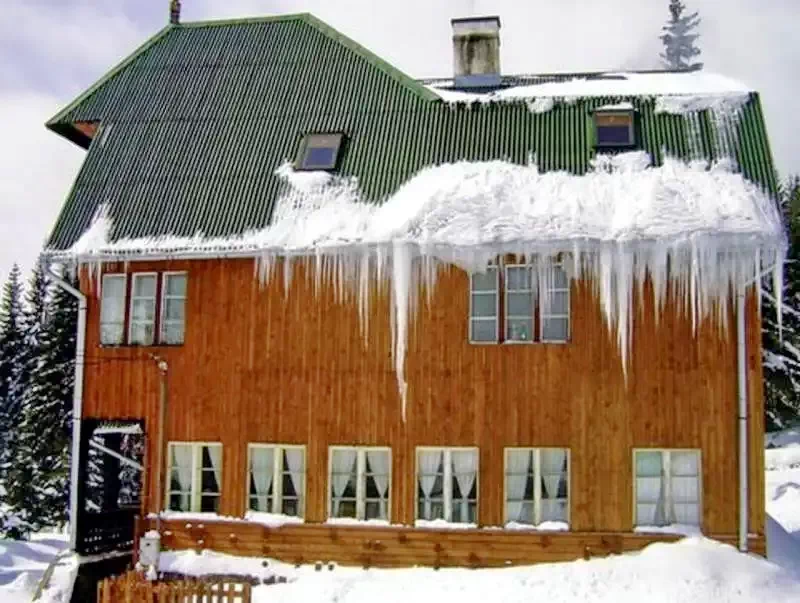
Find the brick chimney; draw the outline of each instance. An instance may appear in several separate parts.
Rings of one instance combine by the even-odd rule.
[[[181,5],[180,0],[170,0],[170,16],[169,20],[172,25],[178,25],[180,22]]]
[[[452,19],[454,62],[454,78],[456,87],[478,87],[499,85],[501,80],[499,51],[500,45],[500,18],[495,16]]]

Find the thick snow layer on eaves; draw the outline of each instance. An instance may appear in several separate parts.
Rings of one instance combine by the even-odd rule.
[[[339,291],[355,291],[365,332],[370,283],[387,277],[391,281],[393,350],[399,390],[405,408],[407,389],[404,372],[409,323],[422,283],[431,291],[439,264],[453,263],[469,271],[481,271],[497,257],[511,252],[531,263],[538,283],[546,284],[552,262],[562,262],[570,278],[588,277],[596,281],[601,305],[610,327],[615,331],[623,367],[627,368],[633,309],[633,292],[650,277],[660,310],[670,283],[686,296],[694,327],[714,310],[724,322],[731,291],[758,277],[764,267],[774,267],[773,278],[781,283],[785,241],[775,201],[727,164],[686,163],[668,158],[661,167],[652,167],[646,152],[596,157],[589,173],[579,176],[563,172],[540,172],[535,164],[523,166],[498,161],[434,166],[420,171],[380,206],[363,200],[355,181],[324,174],[298,174],[285,165],[276,172],[288,182],[291,191],[278,201],[270,227],[225,239],[197,236],[110,241],[112,222],[106,207],[66,255],[82,264],[117,258],[211,256],[237,253],[257,257],[261,279],[270,279],[278,257],[306,256],[315,260],[318,282],[323,273],[336,275]],[[291,281],[291,262],[284,262],[284,280]]]
[[[496,102],[528,100],[538,98],[554,98],[571,99],[585,97],[653,97],[676,96],[698,98],[715,97],[738,98],[746,99],[752,89],[744,84],[721,75],[703,71],[681,73],[669,72],[639,73],[608,73],[596,78],[578,78],[516,86],[487,93],[473,93],[449,89],[441,84],[429,85],[428,88],[448,103]]]

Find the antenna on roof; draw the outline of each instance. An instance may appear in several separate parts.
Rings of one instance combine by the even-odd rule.
[[[170,15],[169,19],[170,23],[177,26],[180,22],[181,5],[180,0],[170,0]]]

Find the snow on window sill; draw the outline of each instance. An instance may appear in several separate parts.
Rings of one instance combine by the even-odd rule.
[[[415,521],[414,527],[420,528],[437,529],[449,529],[460,530],[477,529],[477,524],[471,523],[461,523],[449,522],[442,519],[428,520],[418,520]]]
[[[504,529],[514,531],[541,531],[546,532],[557,531],[561,532],[565,531],[569,531],[569,524],[562,521],[545,521],[537,525],[521,523],[512,521],[505,524]]]
[[[291,524],[300,524],[304,523],[304,519],[299,517],[277,514],[248,511],[244,518],[238,517],[220,515],[216,513],[204,512],[187,512],[165,511],[161,513],[161,518],[166,521],[182,521],[198,523],[208,522],[209,523],[219,522],[238,523],[254,523],[270,527],[276,527]],[[159,516],[153,512],[148,515],[148,519],[155,519]]]
[[[633,529],[635,533],[657,533],[672,534],[688,536],[699,536],[703,534],[699,526],[684,524],[671,524],[664,526],[649,526],[645,525],[641,526],[637,526]]]
[[[278,527],[284,525],[297,525],[305,523],[304,518],[282,514],[252,511],[248,511],[245,516],[245,520],[248,521],[270,527]]]

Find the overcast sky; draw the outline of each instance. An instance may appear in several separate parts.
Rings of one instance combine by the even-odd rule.
[[[0,131],[4,136],[0,154],[0,278],[3,282],[13,261],[30,268],[80,167],[84,151],[44,129],[44,122],[167,22],[169,0],[3,0],[0,15]],[[501,70],[512,73],[648,68],[658,66],[660,28],[667,16],[668,0],[407,0],[392,3],[375,0],[183,0],[183,18],[190,20],[310,11],[415,77],[446,76],[451,72],[450,18],[479,13],[500,15],[502,23]],[[700,43],[706,68],[742,80],[761,93],[774,153],[780,173],[800,172],[800,111],[795,105],[800,69],[800,37],[796,33],[800,0],[684,0],[703,17]]]

